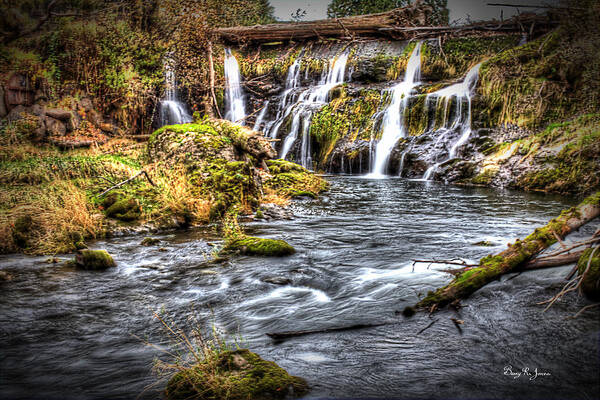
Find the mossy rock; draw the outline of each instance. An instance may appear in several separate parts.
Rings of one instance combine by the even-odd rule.
[[[140,244],[143,246],[153,246],[157,245],[161,242],[160,239],[157,238],[145,237]]]
[[[234,240],[227,244],[223,250],[226,252],[237,252],[245,255],[271,257],[278,257],[291,255],[295,253],[295,249],[285,241],[281,240],[268,239],[253,237],[245,237],[245,238]]]
[[[77,267],[88,270],[104,270],[110,268],[117,266],[116,265],[112,257],[106,250],[81,250],[77,253],[75,262]]]
[[[592,258],[589,269],[586,274],[581,285],[582,292],[589,298],[596,301],[600,299],[600,249],[596,249]],[[585,272],[589,261],[592,254],[593,248],[589,248],[583,253],[578,262],[578,274],[581,275]]]
[[[29,243],[30,232],[33,226],[33,221],[31,215],[25,215],[19,217],[15,220],[12,233],[12,237],[14,244],[18,247],[23,249],[28,247]]]
[[[245,349],[233,351],[225,351],[217,355],[215,359],[208,360],[177,373],[169,380],[165,393],[168,400],[188,400],[192,399],[201,400],[206,399],[249,400],[284,399],[291,395],[296,396],[303,395],[308,389],[306,382],[301,378],[289,375],[286,371],[273,362],[263,360],[260,356]]]
[[[141,214],[141,207],[137,199],[133,198],[125,198],[117,201],[106,209],[106,216],[117,219],[125,222],[134,221],[140,218]]]

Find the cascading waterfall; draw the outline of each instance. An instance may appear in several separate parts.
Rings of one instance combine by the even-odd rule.
[[[420,79],[421,59],[421,41],[415,47],[408,62],[405,75],[404,80],[391,89],[392,95],[391,103],[386,110],[383,119],[381,138],[377,144],[375,151],[375,160],[372,172],[367,176],[376,178],[384,176],[390,154],[399,139],[406,136],[406,129],[404,125],[404,111],[407,107],[409,98]]]
[[[344,82],[346,65],[348,60],[348,53],[344,53],[334,59],[330,60],[326,75],[324,70],[319,86],[308,89],[299,94],[298,99],[295,103],[288,105],[286,109],[270,133],[270,137],[275,137],[279,128],[288,115],[293,112],[293,116],[291,128],[285,138],[280,154],[280,159],[285,159],[298,137],[301,129],[302,133],[302,139],[300,151],[300,164],[309,169],[312,163],[310,155],[310,125],[314,112],[327,102],[330,90],[336,86]]]
[[[276,117],[274,120],[265,124],[264,133],[268,132],[268,136],[274,139],[275,138],[280,127],[286,118],[290,113],[294,104],[293,100],[294,98],[293,93],[294,89],[298,88],[300,83],[299,77],[300,69],[301,57],[297,57],[294,62],[289,68],[287,73],[284,91],[281,97]]]
[[[174,63],[173,59],[167,59],[165,62],[165,98],[160,101],[160,107],[161,125],[168,125],[190,123],[193,119],[186,110],[184,104],[179,101],[178,102],[176,81]]]
[[[241,77],[238,62],[229,49],[225,49],[225,59],[224,68],[225,72],[226,92],[225,98],[226,110],[225,119],[244,125],[244,120],[246,116],[243,92],[241,86]]]
[[[444,125],[435,132],[438,134],[438,142],[445,136],[454,131],[460,131],[459,139],[453,144],[448,153],[448,159],[443,162],[456,158],[457,150],[467,141],[471,134],[472,105],[471,98],[473,92],[477,84],[481,64],[476,64],[467,74],[465,78],[462,82],[447,87],[428,95],[428,100],[430,97],[437,98],[437,102],[444,102],[445,112],[445,116],[453,97],[457,104],[455,114],[451,126],[447,127],[447,121],[444,121]],[[423,177],[423,180],[429,180],[441,163],[437,163],[428,168]],[[467,106],[466,115],[463,111],[463,102],[466,102]]]

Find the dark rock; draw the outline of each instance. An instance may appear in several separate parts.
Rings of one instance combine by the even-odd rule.
[[[270,277],[263,279],[263,282],[268,283],[270,283],[276,285],[287,285],[291,283],[291,280],[287,278],[281,277]]]
[[[47,133],[52,136],[64,136],[66,133],[66,127],[65,123],[59,120],[55,119],[51,117],[46,117],[45,120],[45,124]]]
[[[13,279],[13,275],[5,271],[0,271],[0,282],[7,282],[12,280]]]
[[[581,289],[585,296],[592,300],[596,301],[600,300],[600,248],[587,248],[578,261],[578,274],[583,276],[581,285]],[[589,270],[588,267],[588,262],[589,264]]]
[[[45,114],[49,117],[62,121],[67,121],[71,119],[72,117],[72,112],[68,110],[60,109],[45,109]]]

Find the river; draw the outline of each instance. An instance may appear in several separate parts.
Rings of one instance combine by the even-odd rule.
[[[294,219],[251,223],[246,228],[253,235],[285,239],[298,250],[294,257],[278,258],[236,257],[221,265],[208,265],[203,262],[219,244],[219,238],[208,229],[159,234],[164,251],[139,245],[142,237],[124,237],[91,243],[91,248],[106,248],[114,257],[119,266],[106,272],[91,272],[45,263],[45,257],[14,255],[0,257],[0,269],[15,275],[13,282],[0,283],[0,399],[115,399],[156,398],[164,385],[150,371],[155,357],[165,358],[158,349],[144,345],[140,338],[165,347],[169,344],[152,312],[162,310],[181,327],[187,326],[191,315],[196,316],[207,331],[212,327],[240,338],[245,346],[308,381],[311,389],[306,398],[424,398],[579,399],[594,398],[600,393],[598,312],[590,311],[575,319],[569,318],[588,302],[573,295],[544,313],[538,302],[549,298],[559,290],[570,267],[508,275],[472,295],[457,315],[453,310],[405,318],[397,312],[451,278],[439,265],[413,264],[412,259],[448,259],[459,257],[472,261],[506,247],[508,242],[524,236],[575,202],[563,197],[485,189],[473,189],[400,179],[369,180],[357,177],[332,176],[331,190],[316,201],[296,201],[291,207]],[[264,333],[294,330],[310,330],[379,323],[383,326],[302,336],[276,343]],[[527,368],[551,375],[508,375],[508,366],[515,372]],[[290,283],[278,286],[262,280],[275,277],[288,279]],[[460,331],[450,318],[464,320]],[[479,241],[490,241],[493,247],[476,246]]]

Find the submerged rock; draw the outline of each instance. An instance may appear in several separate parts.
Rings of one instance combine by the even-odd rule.
[[[209,359],[176,373],[168,382],[165,395],[168,400],[200,399],[260,400],[265,399],[283,399],[289,396],[298,396],[306,392],[308,387],[305,381],[301,378],[289,375],[286,371],[273,362],[263,360],[260,356],[245,349],[233,351],[225,351],[218,354],[215,359]]]
[[[145,237],[140,244],[143,246],[153,246],[158,244],[161,242],[160,239],[148,237]]]
[[[295,253],[295,249],[285,241],[281,240],[268,239],[253,237],[245,237],[243,238],[234,240],[227,244],[223,250],[225,253],[230,252],[236,252],[240,254],[256,256],[274,257],[287,256]]]
[[[75,263],[79,267],[83,269],[90,270],[103,270],[117,266],[111,255],[105,250],[80,250],[76,255]]]
[[[580,276],[584,274],[581,289],[585,296],[586,296],[592,300],[600,300],[600,249],[596,247],[596,251],[593,253],[593,257],[590,262],[590,257],[592,256],[593,248],[589,248],[583,253],[578,262],[578,272]],[[587,268],[589,262],[589,270]]]

